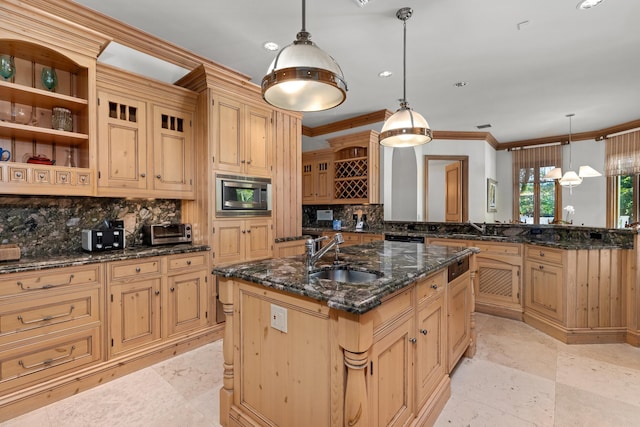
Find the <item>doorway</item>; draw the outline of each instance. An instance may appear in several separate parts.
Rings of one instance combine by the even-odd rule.
[[[425,182],[424,189],[424,203],[425,221],[436,222],[468,222],[468,156],[426,155],[424,159],[424,178]]]

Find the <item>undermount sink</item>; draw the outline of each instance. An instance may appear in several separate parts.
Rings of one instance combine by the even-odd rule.
[[[343,268],[337,268],[335,269],[326,269],[309,273],[309,278],[324,279],[332,280],[337,282],[350,283],[365,283],[374,281],[381,277],[383,273],[378,273],[354,270]]]

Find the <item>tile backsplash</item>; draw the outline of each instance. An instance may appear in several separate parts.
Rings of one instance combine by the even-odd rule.
[[[144,224],[181,221],[181,202],[177,200],[151,199],[131,199],[71,197],[11,196],[0,196],[0,243],[17,244],[21,249],[21,257],[26,258],[33,258],[62,255],[81,252],[81,230],[99,228],[104,220],[124,219],[127,247],[141,243],[140,232]]]

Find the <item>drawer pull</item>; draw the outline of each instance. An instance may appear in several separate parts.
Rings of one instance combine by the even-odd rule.
[[[73,352],[76,348],[74,344],[69,350],[68,354],[60,356],[56,358],[45,359],[45,360],[39,363],[32,365],[26,366],[22,360],[17,363],[25,369],[31,369],[44,366],[45,367],[51,366],[55,362],[57,362],[63,359],[71,358]]]
[[[22,290],[27,291],[40,290],[53,288],[63,286],[70,285],[74,277],[73,273],[69,275],[69,279],[66,283],[56,284],[46,284],[38,288],[25,287],[23,283],[19,281],[18,280],[17,284]]]
[[[438,285],[436,284],[432,284],[430,287],[435,290],[439,289],[438,288]]]
[[[540,251],[539,254],[540,257],[544,257],[545,255],[546,254],[542,251]]]
[[[187,260],[186,263],[187,265],[191,265],[192,261],[191,263],[191,260]]]
[[[40,319],[28,321],[25,321],[21,315],[16,316],[20,322],[25,325],[36,323],[53,320],[54,319],[69,316],[73,311],[75,307],[71,305],[69,310],[68,313],[66,313],[55,315],[49,315],[45,316]]]
[[[140,267],[136,267],[136,270],[135,268],[136,273],[140,273],[141,271]]]
[[[427,335],[428,331],[429,330],[423,329],[421,329],[420,332],[421,334],[426,335]]]

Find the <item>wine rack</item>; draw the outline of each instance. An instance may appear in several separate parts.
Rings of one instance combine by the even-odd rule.
[[[365,157],[342,160],[336,160],[334,164],[335,171],[334,182],[334,198],[339,200],[350,199],[364,199],[368,198],[368,158]]]

